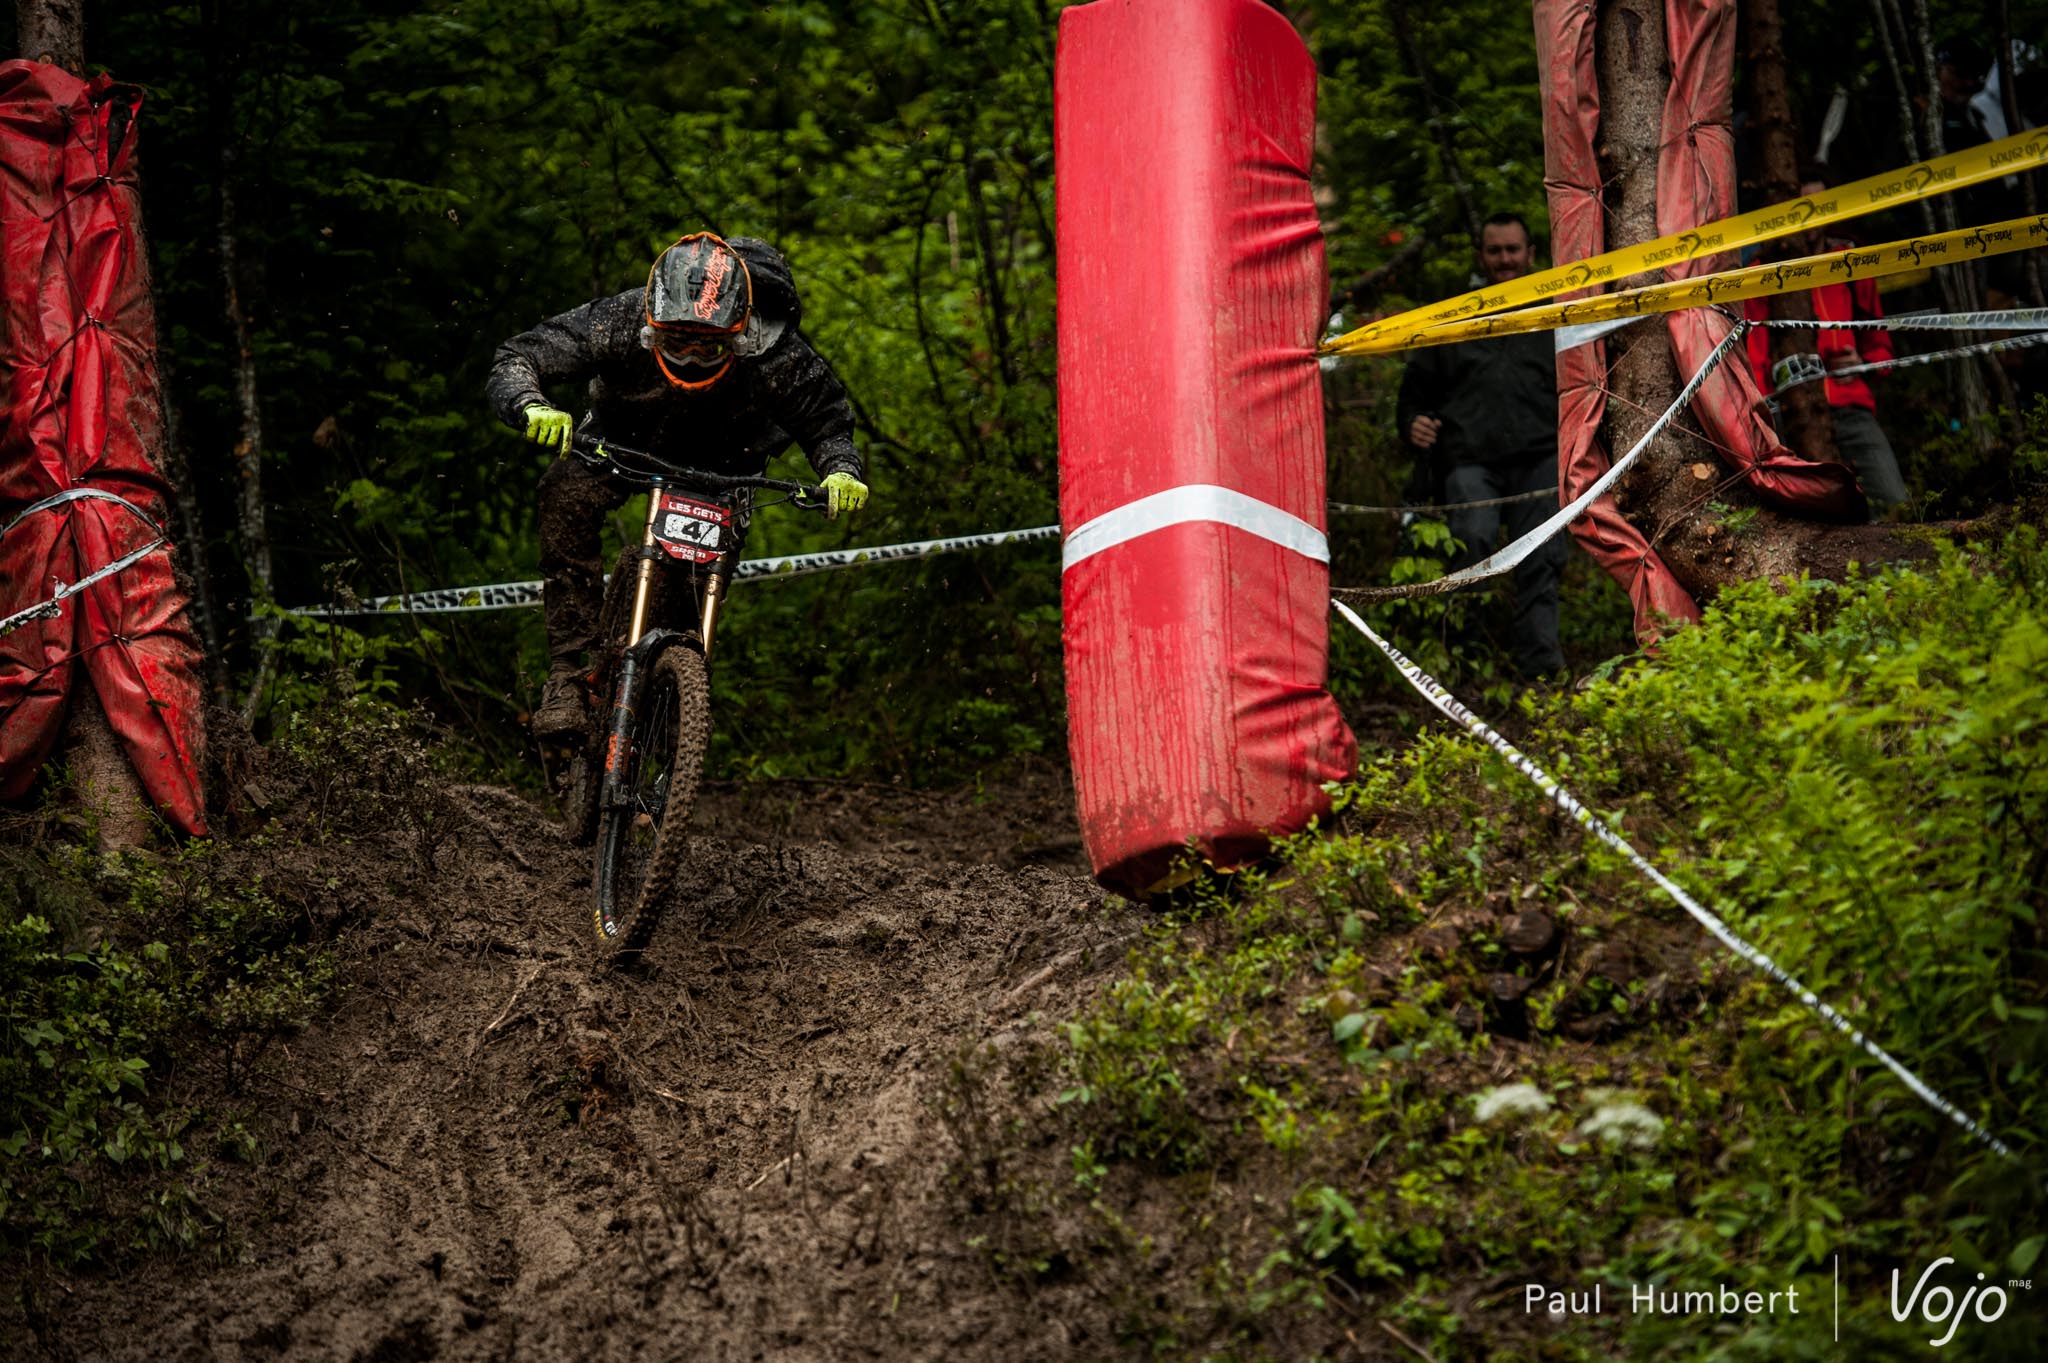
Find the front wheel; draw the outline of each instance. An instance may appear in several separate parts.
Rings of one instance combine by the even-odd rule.
[[[637,954],[651,937],[681,865],[687,838],[687,826],[699,789],[710,730],[707,672],[702,654],[685,644],[664,650],[639,689],[618,788],[621,800],[601,802],[597,825],[594,920],[600,944],[618,956]]]

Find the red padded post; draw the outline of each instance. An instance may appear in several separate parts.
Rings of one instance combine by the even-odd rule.
[[[1356,744],[1326,689],[1329,597],[1322,401],[1313,354],[1328,297],[1321,234],[1310,188],[1316,71],[1304,44],[1283,17],[1257,0],[1101,0],[1062,12],[1055,78],[1064,624],[1072,758],[1082,832],[1098,878],[1116,889],[1143,892],[1191,840],[1220,865],[1240,864],[1329,809],[1322,784],[1350,773]]]
[[[53,495],[82,487],[120,496],[161,526],[168,513],[167,485],[159,466],[163,435],[153,311],[141,234],[136,162],[142,92],[102,75],[88,83],[50,64],[0,62],[0,449],[0,526]],[[68,599],[57,618],[34,620],[0,637],[0,800],[25,793],[55,741],[77,685],[91,685],[146,794],[171,825],[186,833],[204,833],[201,656],[167,547]],[[0,618],[48,600],[59,582],[70,584],[156,538],[132,511],[104,500],[76,500],[29,515],[0,538]]]

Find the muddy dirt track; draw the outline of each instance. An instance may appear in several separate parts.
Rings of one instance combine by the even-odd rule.
[[[998,1280],[948,1212],[945,1136],[931,1106],[935,1084],[963,1048],[1014,1032],[1033,1009],[1053,1009],[1118,961],[1137,922],[1110,913],[1082,869],[1063,781],[1049,775],[1032,791],[993,803],[836,786],[713,790],[681,894],[637,975],[602,970],[585,938],[588,855],[566,845],[545,813],[502,790],[460,787],[466,830],[431,890],[391,884],[369,933],[377,944],[332,1018],[267,1057],[259,1091],[269,1155],[225,1209],[245,1230],[243,1263],[156,1259],[127,1279],[71,1278],[34,1329],[7,1307],[8,1356],[112,1360],[829,1359],[1048,1359],[1109,1354],[1114,1346],[1032,1308]]]

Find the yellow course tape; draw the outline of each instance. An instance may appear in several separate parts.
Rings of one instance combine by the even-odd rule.
[[[1732,302],[1941,265],[2048,246],[2048,213],[1980,227],[1741,269],[1449,323],[1394,338],[1355,342],[1356,332],[1334,340],[1325,349],[1344,355],[1380,354],[1447,343]]]
[[[2048,163],[2048,129],[2038,129],[1840,186],[1823,193],[1768,207],[1512,280],[1496,288],[1485,288],[1362,326],[1323,345],[1322,354],[1377,354],[1404,349],[1413,334],[1449,322],[1485,315],[1581,289],[1628,278],[1696,257],[1730,251],[1955,190]]]

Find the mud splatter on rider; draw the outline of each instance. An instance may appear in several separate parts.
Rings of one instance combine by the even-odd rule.
[[[793,441],[801,446],[830,496],[829,514],[861,509],[868,496],[862,459],[854,444],[852,410],[842,383],[800,330],[801,304],[787,260],[762,240],[700,232],[685,236],[660,253],[646,284],[551,317],[499,346],[486,389],[494,414],[527,439],[559,454],[539,483],[539,529],[550,673],[532,723],[537,737],[555,737],[580,728],[585,715],[584,656],[594,643],[602,599],[601,531],[604,516],[624,502],[630,490],[568,454],[572,435],[582,433],[660,454],[680,464],[721,473],[757,475]],[[585,386],[588,404],[580,425],[548,397],[571,386]]]

